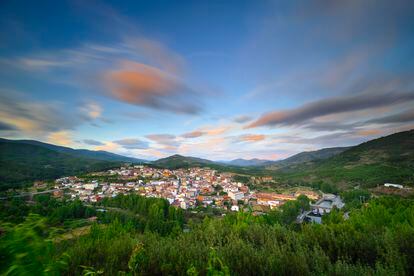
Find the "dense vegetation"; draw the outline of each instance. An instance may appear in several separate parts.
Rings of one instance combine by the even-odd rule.
[[[7,142],[7,140],[0,140],[0,190],[19,187],[26,184],[31,185],[36,180],[42,180],[55,179],[62,176],[73,175],[81,173],[104,170],[118,166],[122,163],[92,159],[85,157],[80,157],[69,154],[56,151],[43,147],[35,145]]]
[[[342,195],[349,204],[350,218],[345,220],[342,212],[335,211],[325,218],[322,225],[307,224],[299,225],[294,222],[300,210],[308,208],[308,200],[304,197],[285,205],[280,209],[263,216],[254,216],[248,212],[233,213],[221,218],[206,218],[198,223],[184,218],[182,210],[171,207],[162,199],[144,198],[133,195],[104,200],[99,208],[107,211],[97,211],[98,222],[91,225],[86,233],[63,238],[58,230],[68,218],[84,218],[96,214],[90,208],[78,202],[59,202],[49,197],[36,198],[34,205],[26,205],[22,202],[7,203],[26,208],[23,213],[10,216],[14,209],[9,207],[1,209],[0,217],[3,222],[0,233],[0,272],[12,275],[31,274],[65,274],[114,275],[121,272],[132,275],[326,275],[414,275],[414,200],[385,197],[370,200],[365,191],[352,191]],[[366,196],[367,203],[361,202],[361,196]]]
[[[408,185],[414,184],[414,130],[402,132],[366,142],[351,148],[341,153],[330,158],[311,165],[304,164],[291,167],[278,172],[275,176],[281,181],[306,184],[313,183],[320,181],[334,184],[340,188],[344,188],[356,185],[360,185],[364,187],[374,187],[377,185],[381,185],[386,182],[397,183]]]
[[[350,148],[351,147],[336,147],[334,148],[326,148],[314,151],[302,152],[294,155],[285,159],[278,161],[274,161],[269,163],[265,165],[267,169],[278,169],[286,167],[291,167],[298,164],[307,164],[307,165],[316,163],[322,160],[330,158],[341,153]]]

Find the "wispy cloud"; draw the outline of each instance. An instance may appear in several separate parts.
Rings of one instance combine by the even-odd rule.
[[[248,128],[253,128],[262,126],[293,125],[302,124],[307,121],[317,117],[339,113],[356,111],[374,108],[412,101],[414,101],[414,93],[410,92],[389,92],[380,94],[372,93],[365,93],[349,96],[334,97],[309,103],[294,109],[270,112],[263,115],[253,122],[245,127]]]
[[[37,135],[64,130],[72,129],[79,124],[81,120],[79,114],[68,114],[61,110],[59,102],[42,102],[34,101],[25,97],[14,91],[9,93],[6,91],[1,91],[0,96],[0,115],[1,121],[21,133]]]
[[[180,143],[177,140],[175,135],[167,134],[151,134],[144,136],[148,139],[160,145],[164,146],[164,150],[167,147],[168,150],[174,149],[179,146]]]
[[[242,135],[236,138],[237,141],[244,142],[258,142],[263,140],[267,137],[265,135],[259,134],[244,134],[246,135]]]
[[[391,124],[392,123],[402,123],[413,122],[414,120],[414,110],[405,110],[407,111],[399,112],[399,113],[381,117],[379,118],[370,120],[365,123]]]
[[[82,140],[83,143],[88,145],[97,146],[101,146],[105,145],[105,144],[99,141],[91,139],[86,139]]]
[[[126,139],[122,139],[114,141],[112,142],[119,145],[126,149],[147,149],[148,147],[148,143],[139,139],[133,138],[124,138]]]
[[[182,137],[187,138],[197,138],[202,136],[206,134],[207,133],[202,131],[196,130],[194,131],[188,132],[183,134]]]
[[[245,123],[253,119],[251,116],[243,115],[239,115],[241,116],[238,116],[234,118],[233,119],[234,122],[239,123]]]

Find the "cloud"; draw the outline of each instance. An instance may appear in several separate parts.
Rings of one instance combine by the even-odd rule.
[[[135,105],[142,106],[154,109],[177,113],[190,114],[196,114],[200,112],[201,108],[195,104],[194,97],[195,92],[182,83],[180,80],[166,72],[155,67],[135,62],[125,61],[121,63],[121,68],[107,72],[104,78],[110,90],[110,96],[120,101]]]
[[[299,125],[312,119],[323,116],[345,112],[349,112],[375,108],[412,101],[414,100],[414,93],[410,92],[392,92],[376,94],[370,93],[363,93],[355,95],[329,98],[309,103],[297,108],[288,110],[270,112],[261,116],[255,121],[245,127],[246,128],[253,128],[263,126],[274,126]]]
[[[0,122],[0,131],[4,131],[17,130],[15,126],[11,125],[6,123]]]
[[[16,132],[27,135],[43,135],[48,133],[71,129],[75,128],[81,122],[81,118],[75,113],[68,114],[62,111],[61,104],[57,102],[39,102],[27,99],[15,91],[4,91],[0,91],[0,117],[3,123],[16,130]]]
[[[97,103],[93,102],[89,102],[89,103],[84,104],[79,107],[79,112],[81,117],[86,121],[92,121],[100,118],[101,120],[105,122],[107,120],[103,118],[101,118],[103,110],[103,108]]]
[[[58,132],[53,132],[48,135],[47,140],[49,143],[65,146],[70,146],[74,144],[72,138],[72,134],[68,131],[56,131]]]
[[[160,42],[141,37],[127,40],[126,43],[132,49],[144,57],[151,63],[165,71],[175,75],[180,75],[184,69],[185,65],[184,59],[179,55],[170,50],[162,44]]]
[[[362,136],[370,136],[379,135],[383,133],[383,131],[376,129],[367,129],[363,130],[360,130],[356,132],[357,135]]]
[[[105,145],[105,144],[99,141],[91,139],[86,139],[82,140],[83,143],[89,145],[97,146],[101,146]]]
[[[102,107],[96,103],[89,103],[87,106],[88,110],[88,114],[90,118],[95,119],[100,117],[102,113]]]
[[[239,123],[245,123],[253,119],[252,118],[252,117],[245,115],[241,115],[236,117],[233,119],[234,122]]]
[[[22,67],[36,69],[44,69],[52,67],[61,67],[67,65],[63,62],[60,62],[53,60],[42,59],[38,58],[39,59],[29,58],[21,58],[19,61]]]
[[[76,48],[59,49],[55,51],[37,52],[20,56],[13,56],[0,59],[0,63],[5,66],[37,73],[37,76],[42,78],[49,77],[51,81],[94,91],[104,91],[107,96],[125,103],[168,112],[183,114],[199,114],[203,107],[199,104],[201,88],[195,88],[185,80],[185,61],[183,57],[168,48],[160,42],[146,38],[137,32],[126,35],[112,43],[98,44],[87,42]]]
[[[182,137],[187,138],[197,138],[202,136],[206,134],[205,132],[197,130],[194,131],[186,133],[183,134]]]
[[[237,140],[241,142],[256,142],[264,140],[266,137],[265,135],[257,134],[244,134],[246,135],[242,135],[238,137],[237,136]]]
[[[123,139],[114,141],[112,142],[121,146],[126,149],[147,149],[148,147],[148,143],[144,141],[142,141],[138,139],[130,138],[125,138],[127,139]]]
[[[389,124],[392,123],[405,123],[414,121],[414,110],[409,110],[395,114],[374,119],[367,121],[367,123]]]
[[[146,138],[159,144],[165,146],[165,149],[170,149],[175,148],[179,146],[179,142],[176,140],[176,136],[175,135],[165,134],[151,134],[145,136]]]
[[[231,129],[233,127],[230,125],[223,125],[225,126],[213,127],[207,127],[202,129],[203,132],[204,130],[207,134],[208,135],[212,136],[219,135],[223,134]]]

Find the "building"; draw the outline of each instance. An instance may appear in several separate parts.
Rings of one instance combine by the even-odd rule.
[[[403,185],[390,183],[384,183],[384,186],[387,187],[402,189],[403,189]]]
[[[322,198],[314,204],[310,205],[314,212],[315,211],[316,211],[321,214],[330,213],[333,208],[337,208],[339,209],[343,208],[345,204],[342,201],[340,197],[332,194],[324,194]]]
[[[238,200],[242,200],[244,197],[244,193],[242,192],[234,192],[230,191],[229,193],[228,191],[228,196],[232,199],[237,201]]]

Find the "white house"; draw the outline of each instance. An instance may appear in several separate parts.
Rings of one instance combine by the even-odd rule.
[[[389,187],[401,189],[403,188],[403,185],[398,184],[386,183],[384,185],[385,187]]]
[[[228,191],[228,195],[231,199],[236,200],[242,200],[244,197],[244,193],[242,192],[234,192],[230,191],[229,193]]]

